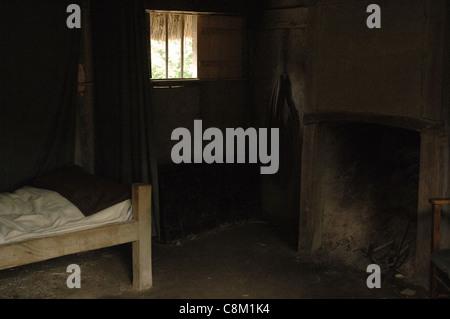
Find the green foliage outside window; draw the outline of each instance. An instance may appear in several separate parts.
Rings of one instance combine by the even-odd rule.
[[[166,45],[165,41],[159,41],[151,40],[151,54],[152,76],[153,79],[166,79],[193,78],[197,77],[195,73],[194,59],[193,40],[186,38],[184,47],[184,58],[183,77],[181,74],[182,67],[181,50],[181,40],[170,40],[169,43],[168,76],[166,76]]]

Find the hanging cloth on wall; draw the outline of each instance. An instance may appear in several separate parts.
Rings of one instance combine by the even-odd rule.
[[[66,22],[68,16],[67,7],[77,0],[37,0],[29,1],[1,0],[0,5],[0,19],[2,26],[0,30],[0,108],[1,112],[0,121],[1,132],[0,137],[0,192],[16,190],[38,176],[68,165],[73,165],[75,133],[75,108],[80,42],[80,29],[67,29]]]
[[[286,187],[292,175],[292,171],[294,162],[294,144],[297,139],[299,127],[298,113],[292,98],[290,77],[286,75],[281,75],[274,87],[270,101],[268,119],[268,128],[279,128],[279,170],[275,177],[275,180],[279,187]]]
[[[152,184],[152,208],[154,233],[160,238],[159,200],[157,160],[153,137],[152,99],[151,95],[148,34],[145,7],[143,1],[113,0],[96,0],[91,3],[92,18],[93,52],[94,72],[96,76],[96,101],[95,105],[96,123],[96,149],[95,168],[96,174],[128,185],[139,182]]]

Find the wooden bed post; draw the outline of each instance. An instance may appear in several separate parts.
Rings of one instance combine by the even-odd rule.
[[[151,241],[152,234],[151,231],[152,226],[151,223],[152,218],[151,213],[151,193],[152,187],[148,184],[133,184],[132,189],[132,199],[133,219],[138,221],[138,240],[132,243],[133,275],[133,288],[140,290],[148,289],[152,287],[152,264]]]

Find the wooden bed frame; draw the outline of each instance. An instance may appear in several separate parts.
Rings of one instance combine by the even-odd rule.
[[[46,237],[9,244],[0,245],[0,270],[50,259],[66,255],[113,246],[132,242],[133,288],[139,290],[148,289],[152,287],[152,276],[151,231],[152,227],[151,222],[151,185],[147,184],[133,184],[132,189],[132,220],[122,223],[104,226],[82,231],[73,232],[61,235]]]

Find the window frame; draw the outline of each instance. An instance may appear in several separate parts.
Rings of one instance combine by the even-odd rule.
[[[149,32],[148,36],[149,42],[150,75],[150,79],[152,83],[156,83],[159,85],[164,85],[164,83],[169,81],[174,82],[198,81],[198,77],[186,78],[183,77],[184,69],[184,36],[184,16],[189,15],[197,16],[199,14],[196,12],[180,11],[158,10],[152,10],[146,9],[147,19],[147,23],[149,27]],[[161,79],[156,79],[152,78],[151,49],[151,41],[152,41],[150,28],[151,20],[151,13],[157,13],[166,14],[165,24],[166,23],[165,29],[166,37],[165,41],[166,49],[165,65],[166,71],[166,77]],[[169,45],[168,33],[169,35],[167,14],[177,14],[183,17],[181,40],[180,47],[181,45],[181,78],[169,78],[169,54],[167,54]],[[197,25],[195,22],[194,36],[195,36],[193,45],[194,57],[194,62],[197,74],[198,70],[197,61]]]
[[[241,75],[237,77],[224,78],[220,77],[214,78],[203,78],[199,77],[201,65],[200,61],[198,61],[198,20],[200,20],[202,16],[214,16],[237,17],[242,17],[245,22],[246,16],[239,14],[221,12],[202,12],[190,11],[162,10],[146,9],[148,19],[147,23],[149,31],[148,37],[149,43],[150,75],[150,82],[153,88],[176,88],[194,85],[203,82],[212,82],[235,81],[242,81],[246,80],[244,65],[245,57],[247,49],[243,40],[241,49],[242,49],[241,61],[242,65]],[[151,59],[151,45],[150,22],[150,13],[186,14],[188,14],[197,16],[197,21],[194,32],[195,36],[194,51],[197,76],[196,78],[174,78],[156,79],[152,78]],[[241,32],[244,39],[246,36],[246,29],[245,25]]]

